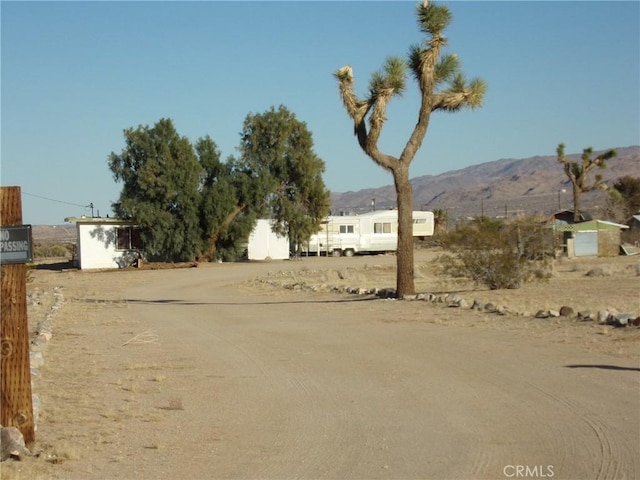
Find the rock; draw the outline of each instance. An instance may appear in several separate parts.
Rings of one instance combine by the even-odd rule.
[[[574,309],[572,307],[566,306],[562,306],[559,312],[560,316],[565,317],[572,317],[574,313]]]
[[[36,368],[38,368],[44,365],[44,358],[41,351],[31,351],[30,354],[30,366]]]
[[[496,312],[496,308],[494,304],[489,302],[490,303],[485,304],[484,308],[485,312],[490,313],[494,313]]]
[[[10,458],[20,460],[20,456],[32,456],[31,452],[26,448],[23,436],[21,432],[17,428],[12,426],[13,427],[0,427],[0,440],[1,448],[0,461],[4,461]]]
[[[549,310],[549,316],[555,318],[556,318],[560,316],[560,312],[557,310]]]
[[[550,317],[549,311],[545,310],[540,310],[535,314],[535,318],[544,319],[546,319]]]
[[[41,409],[41,402],[39,396],[36,394],[32,394],[32,403],[34,422],[34,430],[37,431],[37,424]]]
[[[450,294],[445,297],[446,304],[450,307],[458,307],[460,306],[460,302],[462,299],[459,295]]]
[[[389,288],[385,288],[379,290],[377,295],[381,298],[394,298],[396,297],[396,293],[395,289]]]
[[[595,267],[587,272],[584,276],[591,277],[599,277],[610,276],[611,272],[602,268],[603,267]]]
[[[615,315],[610,315],[607,323],[616,327],[625,327],[631,322],[635,322],[636,317],[630,313],[620,313]]]
[[[600,310],[597,315],[598,323],[601,324],[606,324],[608,320],[610,314],[608,310]]]
[[[593,321],[594,319],[593,314],[589,311],[579,311],[577,314],[577,319],[580,321]]]
[[[476,310],[483,310],[485,305],[484,304],[484,303],[476,299],[474,299],[471,309]]]

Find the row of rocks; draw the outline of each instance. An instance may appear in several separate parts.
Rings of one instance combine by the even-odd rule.
[[[558,310],[541,310],[536,313],[535,318],[552,318],[563,317],[574,318],[578,321],[586,321],[584,322],[596,321],[602,325],[610,325],[615,327],[640,326],[640,317],[628,312],[619,312],[614,309],[604,309],[597,312],[585,311],[574,312],[573,308],[567,306],[563,306]]]
[[[589,311],[580,311],[576,312],[571,306],[562,306],[557,310],[539,310],[533,317],[540,319],[545,319],[562,317],[579,321],[593,321],[603,325],[609,325],[615,327],[640,326],[640,317],[628,312],[619,312],[612,308],[594,313]],[[470,302],[457,294],[445,294],[439,295],[431,293],[420,293],[413,295],[406,295],[401,299],[409,301],[425,301],[452,308],[468,309],[501,315],[524,315],[521,313],[512,311],[509,307],[488,302],[482,302],[476,299]],[[321,291],[359,295],[373,295],[386,300],[398,300],[396,289],[391,288],[368,288],[348,286],[340,286],[323,284],[317,285],[312,285],[300,282],[282,284],[276,281],[268,279],[261,279],[263,283],[287,289],[299,291],[303,290],[316,292]]]
[[[55,318],[63,307],[64,302],[64,298],[61,287],[53,287],[53,303],[44,317],[36,325],[35,333],[32,338],[30,344],[30,364],[32,383],[32,389],[34,425],[37,430],[37,421],[41,408],[41,403],[38,395],[33,392],[34,388],[33,381],[38,378],[40,373],[39,369],[44,365],[44,353],[53,335]],[[34,303],[40,302],[40,291],[36,292],[30,301]]]

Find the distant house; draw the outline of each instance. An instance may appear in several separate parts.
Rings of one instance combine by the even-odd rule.
[[[640,230],[640,214],[636,214],[631,217],[627,223],[630,229],[636,230]]]
[[[621,242],[621,231],[629,226],[601,220],[591,220],[586,222],[574,223],[555,223],[554,228],[556,232],[562,232],[564,237],[564,244],[566,247],[566,252],[568,256],[599,256],[603,257],[616,256],[620,254]]]
[[[132,222],[117,219],[101,218],[70,217],[64,221],[76,224],[77,240],[77,256],[75,260],[77,267],[83,270],[94,269],[108,269],[123,268],[131,265],[137,260],[143,251],[143,247],[140,235],[140,229]]]
[[[562,210],[553,214],[552,214],[548,222],[550,224],[571,224],[576,223],[574,220],[574,210]],[[588,221],[593,220],[592,216],[587,212],[579,212],[580,218],[580,222]]]

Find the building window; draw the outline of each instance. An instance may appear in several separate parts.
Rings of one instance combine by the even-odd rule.
[[[340,232],[341,234],[348,233],[354,233],[354,225],[340,225]]]
[[[116,229],[117,237],[117,250],[143,250],[143,245],[141,237],[141,229],[134,227],[121,227]]]
[[[391,233],[391,224],[392,223],[388,222],[381,223],[374,223],[374,234]]]

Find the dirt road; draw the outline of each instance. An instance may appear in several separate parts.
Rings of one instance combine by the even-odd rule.
[[[640,477],[640,458],[637,453],[640,436],[639,364],[637,355],[612,355],[600,349],[591,352],[584,342],[509,328],[496,328],[486,321],[486,314],[441,308],[424,302],[400,302],[360,296],[251,288],[240,281],[280,268],[309,268],[309,263],[214,265],[194,269],[95,273],[65,272],[42,277],[43,285],[66,282],[65,320],[61,318],[36,387],[44,404],[37,435],[43,456],[6,471],[15,478],[186,479],[494,479],[506,478],[631,479]]]

